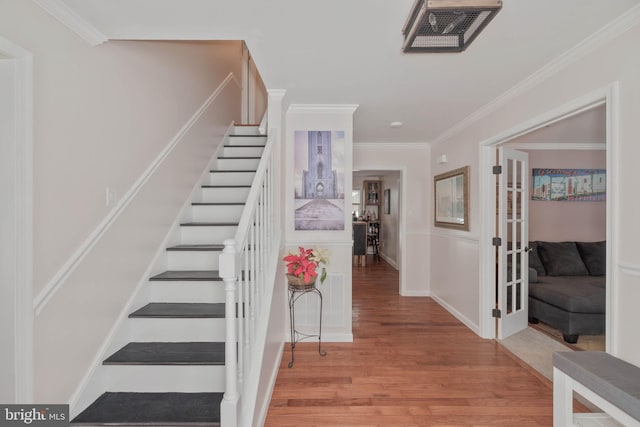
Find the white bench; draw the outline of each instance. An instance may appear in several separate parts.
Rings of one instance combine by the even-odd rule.
[[[577,351],[579,352],[557,352],[553,354],[553,386],[554,406],[553,413],[554,427],[579,426],[613,426],[640,427],[640,368],[608,354],[604,352]],[[573,414],[573,407],[574,391],[605,412],[604,414]]]

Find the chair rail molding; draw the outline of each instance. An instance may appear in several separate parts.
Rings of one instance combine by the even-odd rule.
[[[108,41],[108,37],[79,15],[61,0],[32,0],[48,13],[92,46],[97,46]]]

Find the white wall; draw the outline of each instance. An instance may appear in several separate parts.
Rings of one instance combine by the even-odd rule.
[[[15,165],[16,157],[14,141],[16,137],[15,122],[16,118],[15,107],[15,68],[14,61],[7,59],[0,59],[0,193],[2,200],[0,207],[0,235],[3,239],[0,243],[0,326],[0,340],[3,344],[0,350],[0,401],[12,403],[16,402],[16,395],[15,391],[16,381],[15,346],[16,334],[15,323],[16,279],[17,275],[14,242],[16,238],[15,219],[16,202],[15,185]]]
[[[231,72],[240,75],[241,43],[234,42],[111,42],[95,47],[89,46],[31,2],[19,0],[3,1],[3,12],[0,16],[0,32],[34,54],[35,105],[34,172],[34,296],[55,284],[60,287],[35,320],[35,401],[66,402],[83,376],[124,304],[140,281],[159,244],[230,123],[240,115],[240,90],[232,79],[199,122],[170,153],[93,248],[80,260],[73,255],[112,211],[105,204],[105,187],[114,189],[119,202],[214,91]],[[57,279],[70,261],[80,261],[65,279]]]
[[[419,143],[407,144],[354,143],[354,169],[367,170],[400,170],[402,185],[400,199],[405,201],[400,210],[400,225],[404,224],[405,233],[400,232],[398,259],[401,259],[400,272],[400,293],[405,296],[426,296],[430,294],[429,279],[429,272],[430,252],[428,236],[432,215],[429,209],[430,185],[430,153],[428,145]]]
[[[640,130],[640,81],[637,77],[640,71],[640,56],[632,54],[640,37],[639,17],[635,16],[625,23],[634,26],[615,38],[598,45],[578,56],[564,55],[565,62],[547,72],[539,83],[531,79],[527,85],[484,111],[480,120],[472,120],[432,148],[432,159],[446,153],[454,161],[444,167],[433,164],[432,175],[467,164],[471,164],[471,231],[463,235],[450,231],[441,231],[431,244],[446,243],[453,254],[464,254],[469,273],[459,274],[461,260],[458,256],[444,257],[435,249],[432,254],[432,292],[476,325],[479,321],[478,308],[468,303],[476,298],[479,289],[478,246],[468,244],[467,238],[473,241],[479,235],[478,186],[478,155],[480,142],[504,133],[520,124],[608,86],[613,82],[619,82],[619,104],[612,107],[619,108],[618,151],[613,153],[616,169],[609,171],[608,179],[615,181],[614,196],[617,202],[612,223],[614,227],[612,282],[613,308],[611,316],[615,346],[612,353],[640,366],[640,342],[637,338],[637,325],[640,320],[637,303],[640,299],[640,252],[637,247],[640,235],[637,219],[640,208],[640,198],[627,196],[635,193],[635,187],[640,179],[640,170],[637,166],[640,149],[637,140]],[[446,293],[452,287],[454,292]]]
[[[382,182],[381,189],[381,200],[380,213],[379,217],[381,222],[380,237],[380,253],[383,258],[392,265],[397,268],[399,267],[399,246],[400,237],[399,233],[400,211],[401,180],[399,172],[386,172],[381,177]],[[390,196],[390,214],[385,214],[385,190],[389,190]]]
[[[326,248],[330,251],[330,263],[327,267],[328,277],[324,284],[318,286],[323,295],[323,341],[352,341],[351,278],[352,242],[350,197],[352,186],[352,140],[353,114],[357,106],[347,105],[322,106],[306,105],[290,105],[286,119],[285,150],[285,181],[286,181],[284,206],[286,251],[297,251],[297,246]],[[344,131],[344,189],[345,195],[344,230],[295,230],[294,208],[294,135],[296,131],[308,131],[310,130]],[[318,326],[318,306],[313,294],[303,295],[296,305],[296,327],[312,332]],[[287,286],[285,281],[281,286]]]
[[[533,200],[529,199],[529,240],[556,241],[581,241],[586,242],[606,240],[606,201],[547,201]],[[532,177],[531,168],[606,169],[606,151],[600,150],[523,150],[529,153],[529,176]],[[517,149],[517,144],[513,147]]]

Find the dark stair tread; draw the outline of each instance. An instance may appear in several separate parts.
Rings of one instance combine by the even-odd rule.
[[[193,227],[202,226],[236,226],[239,224],[236,222],[186,222],[179,225],[184,226]]]
[[[249,188],[252,186],[250,185],[245,184],[239,185],[230,185],[226,184],[228,185],[202,185],[201,188]]]
[[[173,246],[166,248],[167,251],[220,251],[224,249],[224,244],[181,244]]]
[[[223,279],[219,276],[219,272],[216,270],[169,270],[152,277],[148,280],[155,281],[220,281]]]
[[[194,202],[193,201],[192,206],[224,206],[241,205],[245,205],[245,203],[243,202]]]
[[[103,394],[87,408],[70,422],[71,424],[80,425],[187,425],[220,426],[220,404],[224,393],[156,393],[108,392]]]
[[[129,315],[130,318],[225,318],[225,303],[149,303]]]
[[[254,170],[211,170],[208,172],[213,173],[254,173],[258,171]]]
[[[268,135],[252,134],[232,134],[227,136],[232,137],[257,137],[266,138],[267,136]]]
[[[103,361],[103,365],[224,365],[225,351],[225,342],[133,342],[126,345]]]
[[[255,148],[257,147],[262,148],[266,145],[233,145],[225,144],[224,147],[227,148]]]
[[[219,156],[218,159],[261,159],[261,157],[259,156]]]

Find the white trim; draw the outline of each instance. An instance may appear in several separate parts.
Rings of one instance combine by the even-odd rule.
[[[340,114],[353,114],[360,104],[291,104],[288,109],[287,113],[298,114],[333,114],[331,113]]]
[[[599,47],[619,36],[637,24],[640,19],[640,4],[630,9],[625,13],[607,24],[598,31],[592,34],[581,42],[542,67],[496,98],[441,134],[431,141],[433,145],[440,144],[485,117],[516,97],[524,93],[547,79],[554,74],[587,55]]]
[[[607,111],[607,170],[612,172],[607,177],[607,275],[606,290],[607,294],[606,325],[606,346],[608,351],[615,355],[617,349],[612,334],[615,329],[612,313],[616,311],[615,302],[615,295],[617,291],[617,283],[614,270],[610,267],[615,265],[616,258],[614,242],[618,241],[617,218],[619,198],[615,192],[618,167],[618,99],[618,83],[614,82],[605,87],[594,91],[524,122],[479,143],[480,156],[479,171],[480,184],[479,188],[480,224],[480,289],[479,326],[480,336],[484,338],[495,338],[495,323],[491,313],[494,295],[495,271],[491,266],[492,254],[491,238],[493,235],[495,216],[494,200],[495,192],[491,171],[496,147],[524,134],[604,104]]]
[[[640,265],[635,265],[631,264],[619,263],[618,267],[622,273],[629,275],[640,277]]]
[[[285,247],[296,246],[347,246],[351,247],[354,241],[350,238],[349,240],[331,241],[318,241],[296,240],[287,240],[284,245]]]
[[[389,143],[383,142],[379,143],[373,142],[354,142],[353,145],[354,149],[391,149],[395,150],[404,149],[424,149],[430,147],[430,143],[426,142],[411,142]]]
[[[347,333],[326,333],[323,327],[323,333],[322,342],[324,343],[333,342],[331,343],[338,342],[346,342],[353,343],[353,334]]]
[[[442,299],[435,295],[431,295],[430,297],[461,322],[475,333],[480,336],[479,326],[475,324],[469,319],[457,310]]]
[[[505,146],[511,148],[519,150],[555,150],[553,151],[562,150],[606,150],[606,143],[573,143],[551,142],[523,143],[515,142],[513,143],[505,143]]]
[[[443,230],[439,230],[434,227],[430,234],[431,236],[435,236],[453,240],[472,242],[477,244],[480,242],[480,238],[474,234],[470,234],[463,232],[457,232],[453,230],[449,230],[447,231]]]
[[[147,181],[170,153],[182,140],[186,134],[231,80],[237,82],[237,80],[231,72],[214,91],[203,104],[153,161],[117,204],[100,223],[48,283],[36,297],[33,302],[35,312],[37,317],[51,298],[63,285],[69,276],[124,210],[141,189]]]
[[[15,136],[14,142],[15,194],[15,249],[14,253],[15,269],[14,295],[15,299],[15,395],[17,404],[33,402],[33,312],[31,303],[33,288],[33,122],[33,56],[30,52],[0,36],[0,54],[13,60],[15,67]]]
[[[280,344],[280,348],[277,352],[278,356],[277,362],[272,367],[271,372],[269,376],[269,381],[266,387],[268,391],[265,395],[264,405],[261,405],[258,409],[258,413],[256,417],[257,421],[256,425],[261,426],[265,423],[274,389],[278,374],[279,368],[280,367],[285,349],[285,340],[284,337]]]
[[[432,296],[430,292],[431,291],[409,291],[402,294],[401,295],[401,296],[406,297],[430,297]]]
[[[379,255],[384,261],[391,265],[394,269],[399,270],[399,267],[395,260],[391,258],[385,254],[381,252],[380,251]]]
[[[48,13],[92,46],[97,46],[109,40],[106,36],[67,5],[62,0],[32,0]]]

